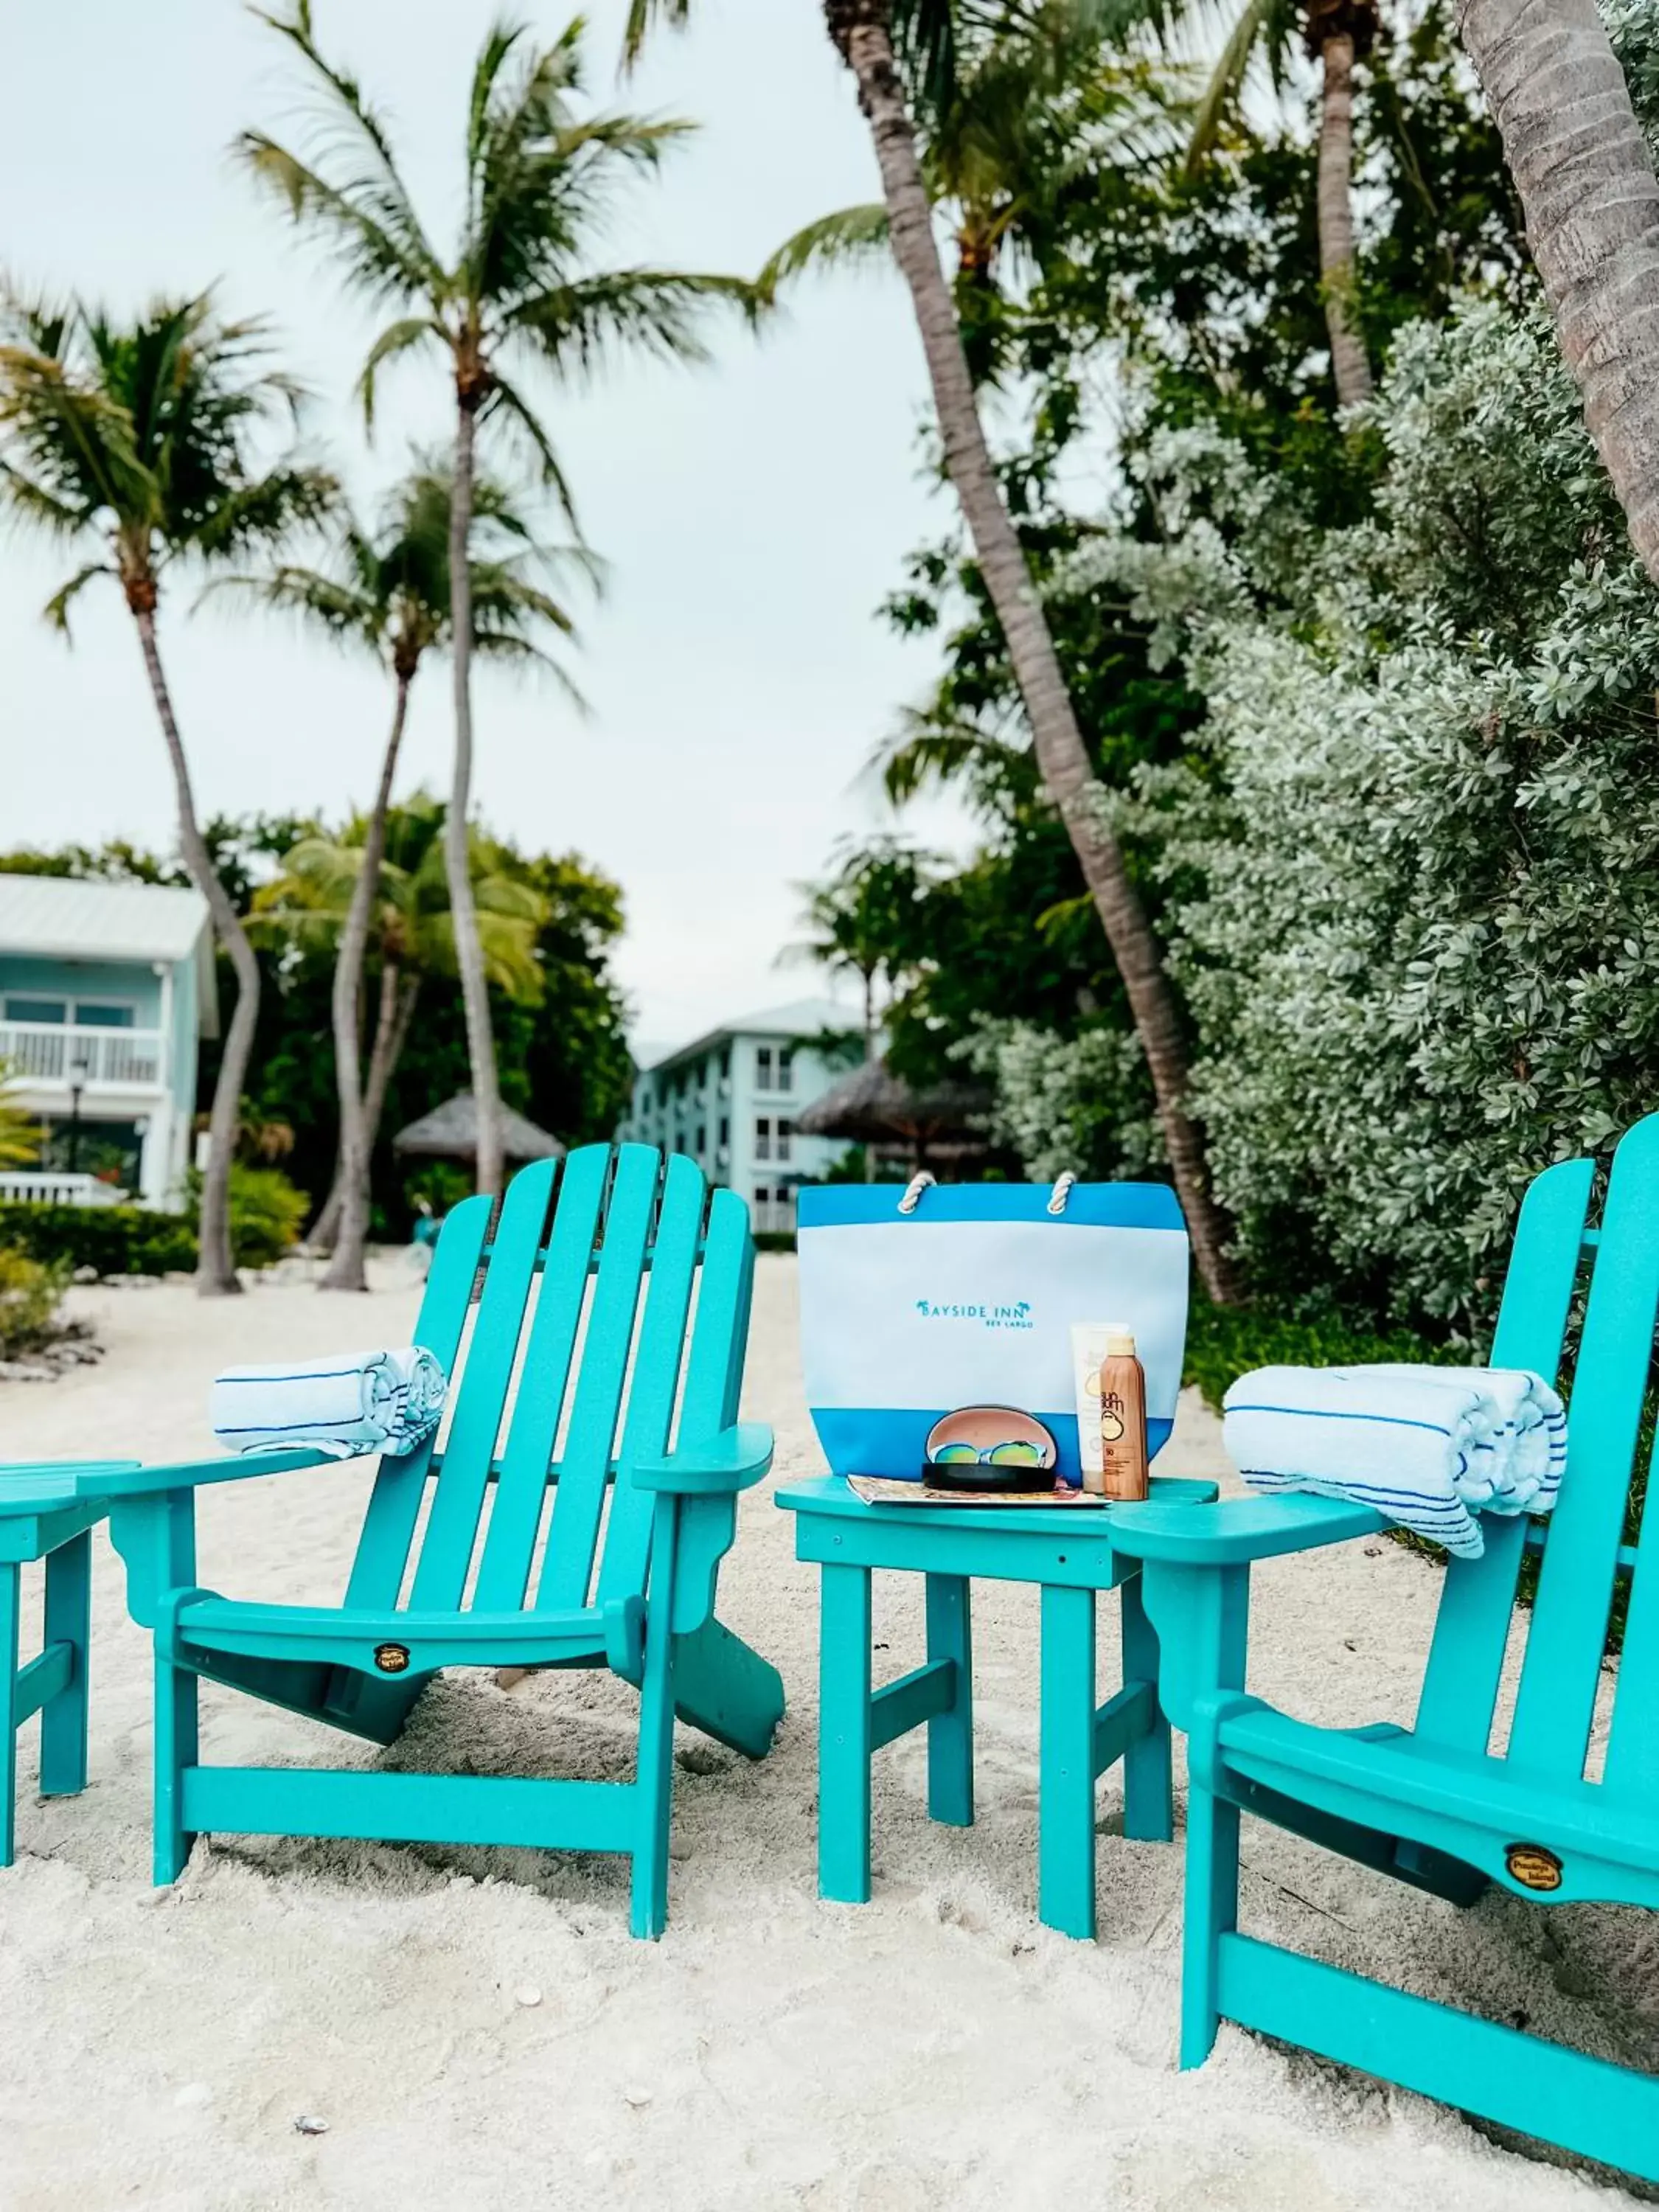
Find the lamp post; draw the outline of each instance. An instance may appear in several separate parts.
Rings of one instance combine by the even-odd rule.
[[[70,1065],[71,1102],[68,1171],[71,1176],[78,1171],[81,1098],[91,1064],[83,1045],[76,1048]]]

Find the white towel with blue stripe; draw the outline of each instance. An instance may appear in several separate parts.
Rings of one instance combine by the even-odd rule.
[[[283,1364],[246,1365],[222,1371],[211,1388],[210,1416],[216,1435],[227,1449],[240,1453],[304,1448],[340,1459],[377,1452],[399,1456],[413,1449],[437,1428],[447,1392],[445,1371],[436,1358],[422,1346],[414,1346],[325,1357]]]
[[[1566,1418],[1560,1399],[1540,1376],[1527,1370],[1385,1364],[1342,1368],[1267,1367],[1238,1377],[1224,1397],[1224,1443],[1247,1482],[1258,1489],[1304,1491],[1365,1504],[1462,1557],[1480,1557],[1484,1546],[1477,1514],[1546,1513],[1553,1507],[1566,1456]]]

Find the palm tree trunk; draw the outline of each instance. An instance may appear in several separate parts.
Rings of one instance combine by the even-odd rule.
[[[1355,256],[1352,194],[1354,39],[1346,28],[1322,40],[1322,84],[1317,165],[1317,211],[1322,293],[1338,404],[1346,407],[1370,398],[1373,388],[1370,366],[1364,341],[1354,321]]]
[[[225,1040],[210,1118],[210,1150],[201,1198],[196,1289],[203,1296],[231,1295],[241,1291],[232,1255],[228,1189],[241,1099],[257,1024],[261,982],[257,957],[228,893],[217,875],[198,823],[188,768],[159,653],[152,605],[139,604],[132,609],[149,679],[173,775],[181,852],[192,879],[206,900],[217,936],[228,952],[237,978],[237,999]]]
[[[322,1278],[320,1288],[366,1291],[364,1258],[369,1218],[369,1151],[359,1056],[358,1004],[372,917],[378,894],[393,781],[406,720],[410,677],[398,673],[394,714],[384,755],[379,784],[367,826],[362,861],[343,925],[333,981],[331,1011],[340,1115],[338,1183],[342,1193],[338,1226],[331,1263]]]
[[[395,963],[386,963],[381,972],[375,1030],[363,1092],[363,1112],[366,1157],[372,1161],[390,1081],[399,1062],[412,1021],[422,981],[418,973],[404,974]],[[307,1242],[322,1251],[331,1250],[337,1236],[343,1200],[343,1166],[338,1161],[326,1201]]]
[[[1524,211],[1528,240],[1553,310],[1560,349],[1580,387],[1588,428],[1623,507],[1634,545],[1651,577],[1659,582],[1659,181],[1595,0],[1459,0],[1459,33],[1489,99]]]
[[[925,352],[948,468],[1007,647],[1045,786],[1060,811],[1119,969],[1152,1079],[1174,1182],[1184,1208],[1200,1278],[1212,1299],[1224,1303],[1237,1295],[1226,1249],[1226,1224],[1207,1187],[1201,1137],[1184,1103],[1188,1081],[1184,1041],[1155,938],[1103,811],[1103,791],[1093,773],[1052,640],[989,456],[950,290],[940,265],[904,92],[893,59],[888,0],[823,0],[830,34],[855,76],[882,175],[894,256],[909,289]]]
[[[453,784],[445,831],[445,855],[457,962],[461,983],[477,1128],[477,1188],[495,1196],[501,1190],[503,1174],[501,1103],[489,999],[471,879],[468,817],[472,759],[472,736],[470,684],[472,632],[469,550],[473,489],[475,410],[464,402],[459,406],[450,526],[449,563],[453,659],[455,738]]]

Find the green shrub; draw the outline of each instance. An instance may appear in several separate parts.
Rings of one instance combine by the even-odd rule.
[[[68,1270],[90,1266],[101,1276],[126,1273],[160,1273],[194,1268],[198,1247],[193,1229],[180,1217],[131,1206],[98,1206],[0,1205],[0,1244],[47,1265],[60,1263]]]
[[[59,1304],[70,1278],[70,1268],[65,1261],[42,1262],[15,1249],[0,1246],[0,1358],[8,1358],[37,1348],[50,1339],[56,1327]]]
[[[271,1265],[295,1246],[311,1209],[309,1197],[280,1170],[268,1167],[253,1167],[239,1161],[232,1164],[229,1185],[232,1253],[236,1266],[259,1268]],[[193,1235],[199,1220],[201,1176],[193,1169],[186,1177],[187,1217]]]
[[[1467,1364],[1467,1355],[1403,1328],[1381,1334],[1352,1325],[1334,1313],[1297,1317],[1258,1306],[1218,1307],[1200,1296],[1194,1299],[1189,1313],[1183,1382],[1199,1387],[1207,1403],[1218,1412],[1224,1390],[1237,1376],[1261,1365],[1286,1364],[1328,1366],[1399,1361]]]

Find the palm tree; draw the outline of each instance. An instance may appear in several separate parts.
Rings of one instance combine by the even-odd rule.
[[[258,965],[234,902],[217,875],[198,822],[189,767],[161,658],[155,620],[163,580],[174,562],[217,564],[276,546],[328,513],[337,492],[331,477],[289,459],[261,471],[252,456],[274,414],[291,412],[301,396],[292,380],[270,369],[263,323],[222,321],[208,295],[157,304],[125,327],[77,303],[57,307],[10,295],[0,299],[0,494],[18,516],[69,542],[95,541],[99,551],[47,603],[46,617],[67,634],[71,602],[94,577],[114,575],[133,617],[173,778],[180,848],[190,876],[205,899],[238,981],[212,1103],[210,1156],[202,1195],[197,1289],[205,1295],[238,1291],[229,1238],[228,1182],[239,1108],[258,1018]]]
[[[1562,353],[1580,386],[1588,427],[1624,509],[1634,544],[1651,577],[1659,583],[1659,179],[1596,0],[1551,0],[1524,9],[1517,0],[1459,0],[1459,32],[1491,104],[1524,212],[1527,239],[1550,301]]]
[[[39,1158],[42,1139],[42,1129],[31,1115],[7,1094],[14,1078],[9,1064],[0,1060],[0,1169],[25,1167]]]
[[[1243,0],[1198,106],[1188,149],[1188,167],[1195,167],[1213,152],[1225,113],[1235,101],[1255,57],[1265,51],[1275,86],[1282,83],[1291,52],[1297,44],[1320,70],[1320,118],[1316,165],[1316,209],[1322,298],[1337,402],[1346,407],[1369,398],[1374,387],[1370,362],[1355,313],[1355,231],[1353,205],[1353,69],[1372,52],[1381,25],[1376,0]],[[1149,21],[1162,34],[1210,20],[1206,0],[1114,0],[1112,13],[1119,21]]]
[[[957,33],[1004,25],[1011,16],[1042,29],[1050,10],[1009,0],[822,0],[829,36],[854,76],[881,173],[891,251],[909,289],[930,378],[946,465],[1009,654],[1046,790],[1063,819],[1119,969],[1153,1087],[1172,1173],[1187,1218],[1200,1273],[1212,1297],[1225,1303],[1237,1295],[1226,1248],[1226,1225],[1208,1187],[1201,1134],[1188,1112],[1186,1040],[1157,941],[1110,823],[1109,795],[1094,773],[1054,642],[988,446],[954,301],[939,256],[929,190],[918,158],[917,131],[898,65],[902,55],[935,109],[945,106],[957,76]],[[684,24],[693,0],[630,0],[624,54],[635,54],[654,17]]]
[[[312,1240],[333,1249],[322,1288],[365,1291],[364,1255],[369,1223],[369,1171],[373,1142],[360,1058],[360,999],[392,790],[412,682],[427,652],[449,641],[452,480],[445,460],[425,459],[391,493],[380,531],[372,537],[348,520],[327,569],[283,565],[266,574],[222,579],[213,589],[235,588],[276,609],[291,611],[343,643],[367,649],[391,672],[395,693],[392,720],[340,933],[331,999],[340,1116],[339,1159],[335,1181]],[[502,483],[483,475],[476,481],[470,598],[475,649],[485,656],[550,671],[580,706],[580,695],[536,639],[543,627],[571,637],[574,624],[563,605],[534,579],[570,561],[593,574],[591,556],[542,545]],[[383,1018],[394,1002],[382,994]]]
[[[916,908],[927,884],[931,859],[893,838],[878,838],[863,846],[842,850],[832,872],[823,881],[799,886],[806,896],[801,918],[810,934],[802,943],[787,948],[783,958],[806,958],[829,973],[856,975],[862,988],[865,1059],[872,1062],[878,1057],[878,985],[884,976],[890,994],[898,975],[913,966],[917,947]]]
[[[472,76],[467,107],[461,233],[448,259],[431,242],[403,179],[386,125],[353,78],[325,61],[314,41],[310,0],[295,0],[291,13],[262,17],[289,43],[323,95],[328,113],[307,161],[258,131],[242,134],[237,149],[253,176],[281,195],[291,214],[333,246],[351,285],[376,303],[400,310],[372,344],[359,387],[371,423],[377,374],[388,362],[416,349],[436,349],[450,370],[456,410],[451,534],[455,745],[447,844],[478,1127],[477,1186],[497,1192],[501,1182],[500,1097],[483,969],[472,913],[466,840],[473,755],[468,562],[477,428],[493,415],[515,428],[568,509],[569,496],[544,428],[515,379],[519,362],[537,363],[562,378],[588,370],[616,348],[670,359],[702,359],[699,314],[714,300],[755,302],[751,288],[735,278],[647,268],[591,269],[588,258],[629,178],[651,172],[691,126],[681,121],[579,112],[580,20],[574,21],[550,46],[531,47],[524,27],[499,21],[487,33]]]
[[[421,792],[386,812],[365,939],[379,966],[377,1009],[361,1105],[365,1159],[373,1155],[390,1083],[396,1072],[424,987],[434,978],[453,978],[458,971],[457,944],[448,887],[445,802]],[[337,840],[318,835],[289,850],[278,876],[256,893],[254,927],[258,934],[304,945],[338,947],[352,921],[369,868],[372,817],[359,816]],[[475,830],[468,838],[471,888],[486,981],[520,1003],[536,1004],[544,988],[536,943],[547,911],[544,900],[532,887],[490,862],[489,848]],[[335,1182],[343,1238],[347,1200],[343,1156]],[[354,1019],[349,1050],[359,1050]]]

